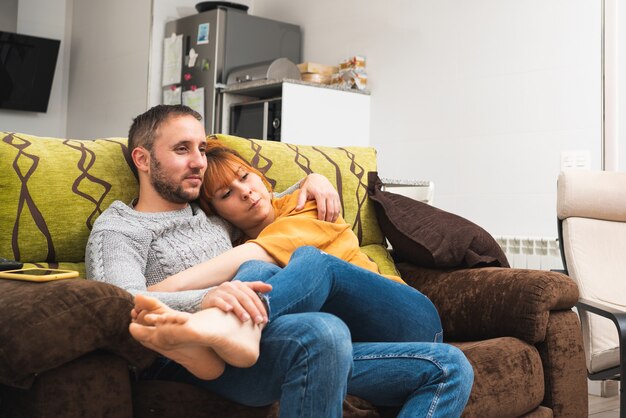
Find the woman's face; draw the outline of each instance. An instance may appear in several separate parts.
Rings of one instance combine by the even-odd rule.
[[[244,231],[262,226],[263,227],[272,221],[274,211],[271,202],[272,195],[267,189],[260,176],[247,170],[243,167],[239,167],[235,177],[230,184],[216,190],[211,200],[211,204],[218,215],[219,215]]]

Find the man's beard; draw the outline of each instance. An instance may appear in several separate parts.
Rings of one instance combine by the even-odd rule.
[[[182,184],[174,184],[173,180],[162,170],[159,161],[151,155],[150,166],[151,164],[151,182],[155,190],[165,199],[170,202],[177,203],[188,203],[198,198],[199,190],[191,191],[187,191],[183,189]],[[193,174],[200,174],[199,173],[191,173]]]

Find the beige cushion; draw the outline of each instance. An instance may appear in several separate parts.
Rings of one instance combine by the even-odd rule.
[[[623,276],[626,269],[626,190],[626,173],[601,171],[571,170],[560,173],[558,181],[557,206],[557,217],[563,220],[563,245],[565,258],[569,275],[577,282],[582,298],[603,303],[616,309],[626,311],[626,281]],[[612,321],[598,315],[585,312],[580,312],[587,367],[590,372],[597,372],[619,365],[619,346],[617,329]]]
[[[558,181],[557,206],[557,214],[559,219],[564,219],[573,216],[626,222],[626,173],[618,172],[575,170],[569,170],[560,173]]]
[[[581,297],[594,301],[605,303],[614,308],[626,311],[626,281],[623,276],[626,269],[626,223],[585,218],[576,217],[566,219],[563,223],[563,236],[566,260],[569,274],[578,284]],[[600,371],[619,364],[618,337],[616,328],[612,321],[598,315],[580,312],[588,371],[594,372]]]

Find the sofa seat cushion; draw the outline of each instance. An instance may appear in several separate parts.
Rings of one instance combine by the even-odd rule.
[[[502,337],[476,342],[452,343],[463,351],[473,367],[475,376],[471,394],[463,416],[487,418],[492,417],[518,417],[535,410],[541,403],[544,397],[544,376],[541,358],[538,351],[534,346],[512,337]]]
[[[554,414],[552,409],[543,406],[539,406],[539,407],[532,411],[520,417],[521,418],[553,418]]]
[[[0,256],[26,262],[57,261],[79,262],[84,260],[84,249],[93,223],[99,214],[115,200],[129,201],[137,195],[137,181],[132,171],[125,138],[116,138],[93,140],[78,140],[38,137],[24,134],[0,132],[0,193],[3,203],[0,207]]]
[[[38,283],[0,279],[0,383],[27,389],[32,383],[34,375],[60,366],[94,350],[105,349],[140,367],[146,367],[154,360],[155,354],[142,346],[131,337],[128,331],[132,306],[132,296],[127,292],[114,286],[98,282],[76,279]]]
[[[243,418],[278,418],[279,406],[277,402],[270,406],[258,407],[248,407],[235,403],[204,389],[185,383],[171,381],[143,380],[134,384],[133,397],[134,418],[171,417],[204,418],[220,417]],[[375,407],[370,403],[354,396],[348,395],[343,405],[343,418],[379,418],[380,416]]]
[[[128,365],[121,357],[102,351],[98,351],[87,354],[51,370],[38,374],[28,391],[0,384],[0,396],[2,403],[0,410],[0,418],[31,418],[35,417],[84,418],[101,417],[132,418],[131,382],[129,378]]]
[[[203,417],[264,418],[268,416],[270,407],[251,408],[237,404],[207,390],[190,384],[173,381],[153,380],[140,380],[133,385],[133,414],[134,418],[171,417],[199,418]]]
[[[464,351],[474,369],[475,381],[469,401],[463,415],[465,417],[495,418],[524,416],[542,418],[552,416],[551,410],[540,406],[544,392],[543,370],[540,357],[535,347],[514,338],[504,337],[477,342],[452,343]],[[183,383],[159,381],[140,381],[134,385],[134,417],[170,416],[203,417],[224,416],[246,418],[277,418],[277,406],[258,408],[243,407],[202,389]],[[344,403],[344,416],[348,418],[365,417],[393,417],[398,413],[398,408],[383,408],[379,411],[366,401],[349,395]]]

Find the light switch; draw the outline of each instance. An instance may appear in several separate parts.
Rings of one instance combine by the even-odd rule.
[[[579,150],[577,151],[567,151],[561,152],[561,162],[560,166],[561,170],[570,169],[583,169],[590,170],[590,154],[588,150]]]

